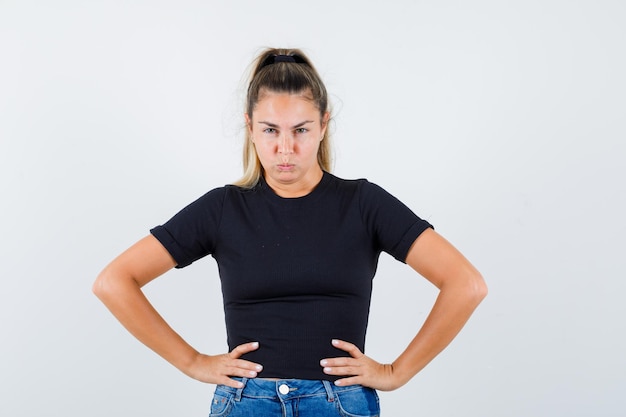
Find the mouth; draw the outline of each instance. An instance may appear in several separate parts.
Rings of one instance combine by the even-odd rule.
[[[278,164],[277,167],[279,171],[292,171],[295,166],[294,164],[282,163],[283,164]]]

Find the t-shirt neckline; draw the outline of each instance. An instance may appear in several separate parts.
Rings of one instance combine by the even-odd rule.
[[[321,179],[311,192],[303,196],[297,197],[281,197],[268,185],[264,177],[262,175],[259,182],[261,193],[272,202],[283,205],[296,205],[315,200],[320,196],[327,187],[327,185],[331,179],[331,175],[325,171],[322,171],[323,174]]]

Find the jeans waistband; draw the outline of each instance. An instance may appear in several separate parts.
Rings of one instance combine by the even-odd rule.
[[[222,390],[234,394],[235,401],[240,401],[242,396],[253,398],[260,398],[288,400],[296,398],[322,396],[326,396],[329,402],[333,402],[335,397],[334,393],[338,391],[346,391],[363,388],[359,385],[345,386],[341,387],[335,386],[332,382],[324,380],[278,379],[280,380],[266,380],[257,378],[253,379],[243,378],[232,378],[243,383],[243,388],[234,388],[222,385],[218,385],[217,390]]]

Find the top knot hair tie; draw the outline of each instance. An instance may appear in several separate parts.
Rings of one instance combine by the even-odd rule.
[[[264,60],[261,68],[272,64],[281,62],[290,63],[296,63],[301,64],[307,62],[303,58],[297,55],[271,55]]]
[[[289,55],[277,55],[273,57],[273,63],[280,62],[291,62],[295,63],[296,61],[294,57]]]

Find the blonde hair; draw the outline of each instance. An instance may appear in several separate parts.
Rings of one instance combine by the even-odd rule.
[[[326,113],[330,113],[330,108],[327,90],[319,75],[308,58],[298,49],[288,49],[270,48],[265,50],[255,59],[249,80],[245,108],[248,117],[252,118],[253,111],[259,100],[265,92],[270,92],[296,94],[307,93],[320,112],[322,122]],[[244,188],[252,188],[257,185],[264,171],[256,152],[250,133],[250,129],[246,127],[245,140],[243,151],[243,161],[244,175],[232,185]],[[327,126],[318,150],[317,159],[322,170],[330,172],[332,165],[332,153],[329,130]]]

